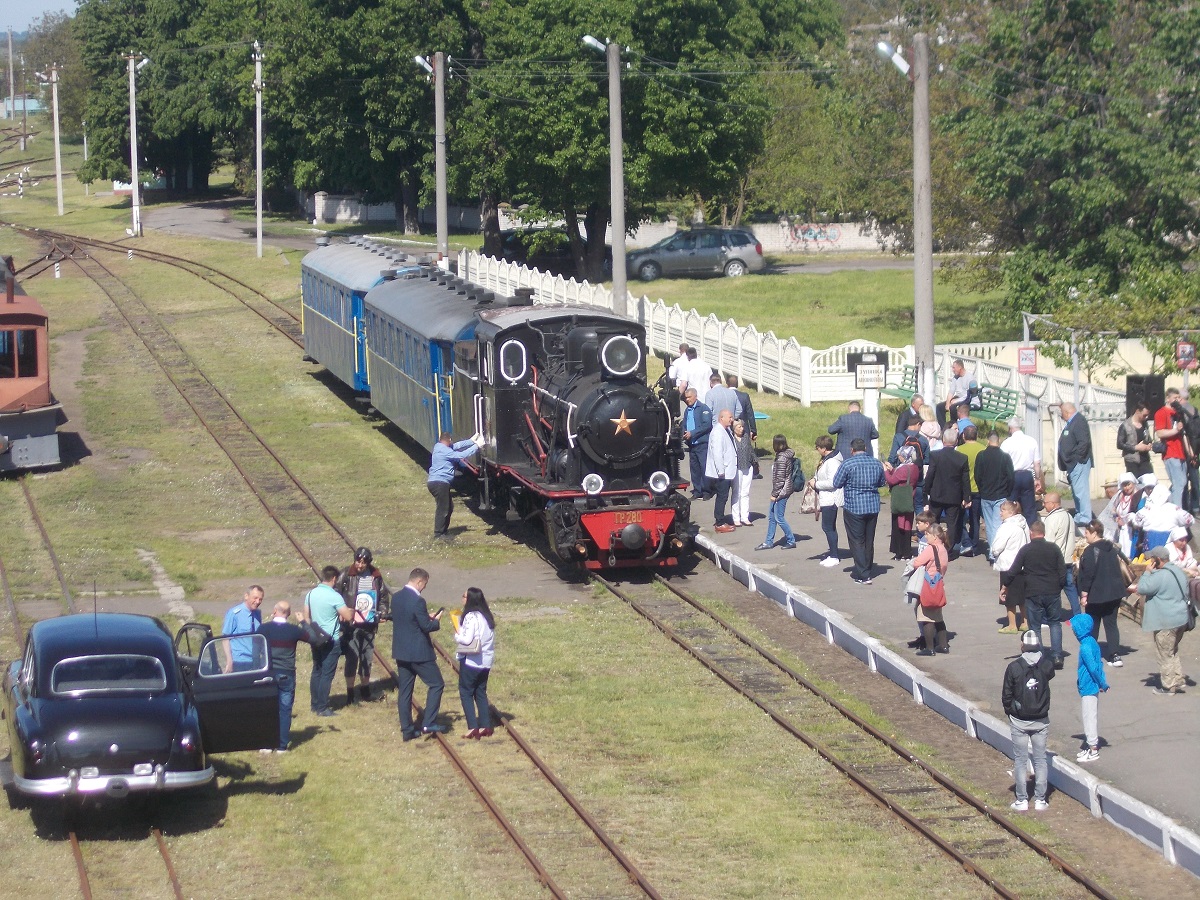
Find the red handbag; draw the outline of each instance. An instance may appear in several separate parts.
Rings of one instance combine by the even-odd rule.
[[[929,608],[943,608],[947,602],[944,583],[944,575],[940,558],[936,547],[931,547],[935,558],[935,562],[938,572],[931,576],[926,570],[921,587],[920,602],[921,606]]]

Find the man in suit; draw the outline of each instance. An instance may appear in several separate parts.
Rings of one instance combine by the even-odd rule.
[[[902,410],[898,417],[896,429],[896,434],[901,434],[907,429],[910,422],[915,421],[920,425],[921,421],[919,413],[920,408],[924,405],[923,398],[920,394],[914,394],[909,405]]]
[[[741,410],[740,417],[744,425],[746,432],[750,434],[752,443],[756,444],[757,434],[757,427],[754,409],[750,397],[747,392],[739,390],[739,380],[736,375],[730,374],[726,376],[726,385],[733,390],[739,402]],[[754,478],[762,478],[756,454],[753,465]]]
[[[713,426],[711,409],[699,400],[697,392],[694,388],[687,388],[684,393],[685,410],[683,414],[682,437],[689,454],[689,472],[692,483],[692,499],[706,499],[712,496],[705,474],[707,459],[709,438]]]
[[[861,412],[861,404],[857,401],[851,401],[848,406],[848,412],[839,417],[828,429],[828,434],[837,435],[835,453],[841,454],[844,460],[851,456],[851,444],[854,439],[862,439],[865,443],[867,455],[874,456],[872,442],[880,437],[874,422],[867,416]]]
[[[730,429],[733,421],[733,413],[728,410],[722,410],[719,415],[717,426],[712,429],[705,474],[706,480],[715,496],[714,511],[714,530],[721,533],[727,533],[735,530],[735,526],[726,519],[725,511],[731,487],[737,472],[735,443]]]
[[[408,741],[422,734],[445,732],[446,727],[435,723],[444,687],[444,680],[437,663],[430,633],[439,630],[442,610],[431,616],[422,593],[428,583],[429,575],[423,568],[413,568],[404,588],[394,596],[392,605],[393,633],[392,655],[396,663],[399,686],[398,707],[403,740]],[[412,697],[417,676],[428,688],[422,726],[418,727],[412,720]]]
[[[950,427],[943,432],[943,448],[931,453],[925,479],[926,510],[939,518],[944,517],[950,541],[955,545],[960,540],[963,510],[971,505],[970,464],[968,457],[956,449],[958,438],[957,428]],[[951,549],[951,557],[956,556],[955,551]]]

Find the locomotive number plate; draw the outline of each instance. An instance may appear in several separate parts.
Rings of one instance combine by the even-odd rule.
[[[614,512],[614,522],[619,525],[624,524],[640,524],[642,521],[642,511],[633,511],[621,512]]]

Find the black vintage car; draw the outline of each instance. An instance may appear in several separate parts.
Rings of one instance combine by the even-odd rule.
[[[5,711],[11,751],[14,790],[25,795],[61,797],[91,795],[122,797],[132,792],[161,792],[203,785],[214,777],[208,754],[271,747],[278,743],[278,700],[265,637],[256,635],[214,637],[206,624],[186,624],[173,640],[165,624],[148,616],[102,613],[67,616],[38,622],[30,629],[22,659],[11,663],[4,677]],[[234,666],[234,642],[241,642]]]

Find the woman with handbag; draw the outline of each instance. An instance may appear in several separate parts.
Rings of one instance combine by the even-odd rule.
[[[774,461],[772,465],[770,502],[767,517],[768,523],[766,535],[763,542],[756,546],[754,550],[764,550],[773,548],[776,528],[781,528],[784,536],[783,549],[794,549],[796,545],[795,537],[785,518],[787,501],[794,491],[793,478],[793,468],[799,464],[784,435],[778,433],[773,439]]]
[[[1116,546],[1104,537],[1104,524],[1094,519],[1085,529],[1086,546],[1080,559],[1077,579],[1081,608],[1093,619],[1092,638],[1098,638],[1102,621],[1105,633],[1104,662],[1114,667],[1124,666],[1119,654],[1120,638],[1118,617],[1122,599],[1128,593],[1130,581],[1124,574],[1128,570]]]
[[[459,661],[459,692],[468,729],[465,739],[478,739],[493,735],[487,689],[488,680],[494,659],[494,620],[482,591],[472,586],[463,595],[464,604],[461,622],[455,622],[456,655]]]
[[[816,439],[815,448],[821,460],[810,484],[817,492],[821,527],[828,544],[828,553],[819,563],[824,567],[833,567],[840,564],[841,559],[838,547],[837,519],[838,511],[844,504],[843,489],[834,487],[834,480],[843,460],[840,454],[835,452],[833,438],[829,435],[821,435]]]
[[[920,470],[917,464],[918,449],[910,445],[903,445],[897,451],[898,464],[894,467],[884,462],[885,477],[890,487],[890,508],[892,521],[891,550],[893,560],[907,560],[913,557],[912,538],[914,523],[914,489],[920,478]]]
[[[924,640],[924,646],[917,651],[918,656],[933,656],[936,652],[949,653],[948,634],[942,613],[946,603],[945,576],[949,563],[946,527],[938,523],[933,513],[923,512],[916,516],[916,527],[925,539],[925,548],[910,562],[914,573],[913,580],[910,584],[910,592],[916,586],[917,600],[915,607],[916,619]]]

